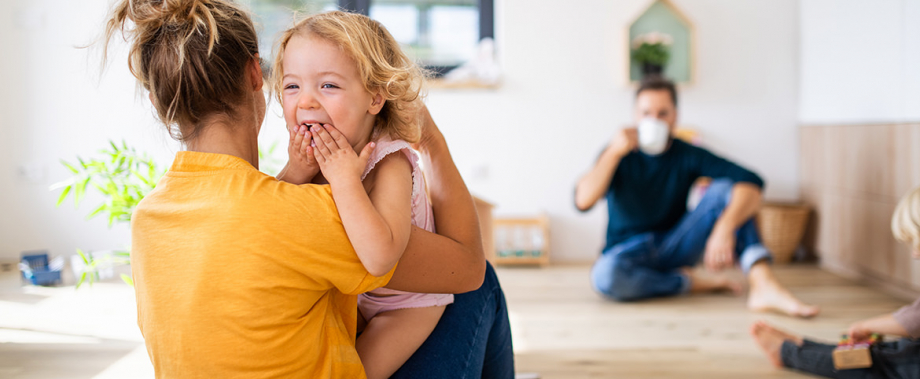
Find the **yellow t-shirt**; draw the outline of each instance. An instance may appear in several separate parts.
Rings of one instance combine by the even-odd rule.
[[[356,333],[356,295],[386,285],[393,271],[380,278],[371,276],[362,265],[347,238],[328,186],[287,184],[261,173],[241,158],[225,155],[181,151],[157,187],[138,206],[132,218],[132,269],[138,304],[138,323],[158,378],[362,378],[366,376],[354,346]]]

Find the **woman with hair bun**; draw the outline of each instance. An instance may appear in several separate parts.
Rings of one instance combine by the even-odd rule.
[[[438,326],[404,371],[415,377],[513,377],[510,336],[502,292],[493,271],[485,263],[474,202],[452,160],[443,137],[424,107],[421,112],[421,140],[417,146],[428,168],[430,198],[439,234],[412,228],[405,252],[396,267],[377,277],[365,269],[348,240],[328,185],[285,183],[258,171],[257,137],[265,115],[266,103],[256,33],[248,12],[229,0],[122,0],[117,3],[105,29],[106,44],[118,32],[130,40],[129,68],[148,93],[158,117],[170,134],[185,146],[157,186],[138,206],[132,218],[132,268],[138,304],[138,323],[158,378],[358,378],[366,376],[355,348],[358,294],[387,285],[390,289],[428,293],[462,293],[445,312]],[[503,363],[496,372],[496,359]]]

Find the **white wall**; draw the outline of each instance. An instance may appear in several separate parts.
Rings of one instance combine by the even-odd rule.
[[[800,7],[801,27],[801,44],[800,121],[804,124],[847,124],[903,122],[920,120],[920,0],[882,0],[876,1],[846,0],[803,0]]]
[[[448,137],[455,157],[474,192],[498,205],[499,214],[529,214],[545,211],[552,217],[552,249],[557,261],[591,261],[602,245],[606,218],[603,203],[587,214],[577,214],[572,204],[573,185],[616,129],[630,121],[633,90],[621,84],[626,60],[624,28],[648,1],[640,0],[586,0],[562,3],[556,1],[501,0],[497,2],[497,36],[505,72],[503,87],[497,90],[433,90],[428,99],[431,110]],[[0,259],[16,258],[22,250],[48,248],[54,254],[71,254],[76,247],[90,250],[117,247],[128,242],[127,227],[108,230],[103,219],[82,220],[97,199],[89,198],[78,211],[67,205],[54,209],[56,194],[47,191],[48,185],[68,175],[57,161],[94,153],[110,139],[124,139],[167,164],[178,147],[156,125],[145,100],[133,97],[134,83],[125,66],[123,50],[113,57],[110,70],[99,81],[88,74],[98,63],[72,46],[88,42],[100,31],[107,1],[12,0],[0,2],[0,42],[10,58],[0,62],[0,93],[4,138],[0,138],[0,206]],[[697,27],[697,83],[681,92],[681,121],[700,130],[708,147],[756,170],[768,180],[767,197],[773,199],[797,198],[797,51],[798,0],[751,0],[740,2],[713,0],[674,0]],[[283,140],[282,123],[270,114],[262,133],[265,141]],[[32,180],[18,173],[20,166],[37,167],[38,175]],[[27,22],[17,21],[25,11]]]
[[[7,241],[14,233],[14,227],[18,222],[15,218],[23,216],[12,209],[15,202],[13,195],[13,189],[16,179],[16,167],[5,163],[13,161],[12,147],[14,138],[21,133],[14,126],[24,125],[24,114],[12,111],[22,107],[23,100],[21,96],[15,96],[16,91],[7,90],[7,88],[21,88],[22,84],[19,76],[11,74],[21,72],[25,65],[22,59],[1,59],[0,64],[0,74],[6,85],[0,87],[0,91],[5,91],[0,99],[0,125],[3,136],[0,140],[0,198],[0,242],[0,259],[12,253],[7,251]],[[22,56],[14,53],[23,51],[23,45],[19,40],[23,34],[17,30],[14,18],[14,8],[12,2],[0,2],[0,47],[12,57]]]
[[[49,192],[48,186],[69,176],[58,160],[75,161],[76,154],[87,156],[106,146],[108,139],[125,140],[141,149],[163,157],[167,156],[168,144],[154,128],[149,109],[134,98],[134,83],[126,69],[124,54],[113,56],[112,69],[99,81],[99,59],[90,55],[92,51],[74,47],[90,43],[100,32],[107,1],[74,2],[57,0],[27,1],[3,1],[4,31],[1,38],[7,58],[3,61],[1,98],[3,106],[4,155],[0,164],[3,180],[0,195],[3,206],[0,258],[16,258],[23,250],[48,249],[54,255],[72,254],[77,247],[90,250],[121,248],[128,240],[127,227],[108,229],[106,221],[100,218],[88,222],[83,219],[100,199],[89,196],[79,210],[70,203],[54,209],[57,193]]]
[[[630,20],[643,10],[646,0],[614,1],[601,0],[560,3],[555,1],[503,0],[497,2],[497,36],[504,69],[504,83],[498,90],[435,90],[429,94],[429,107],[450,141],[456,159],[473,192],[498,205],[498,214],[534,214],[545,210],[552,218],[552,253],[556,261],[583,261],[595,258],[603,244],[607,208],[602,202],[586,214],[580,214],[573,207],[573,187],[578,178],[587,170],[616,129],[632,120],[633,88],[622,85],[626,51],[624,31]],[[681,90],[680,122],[701,131],[706,146],[759,172],[768,181],[767,199],[792,200],[798,197],[797,94],[797,1],[750,1],[689,0],[673,2],[697,25],[697,83]]]
[[[100,49],[76,49],[90,43],[101,35],[109,0],[72,1],[60,0],[12,0],[0,2],[0,40],[7,59],[0,60],[0,115],[0,130],[4,131],[0,143],[0,210],[0,260],[17,259],[24,250],[48,249],[52,255],[71,255],[77,247],[87,251],[121,248],[130,243],[128,226],[118,225],[109,230],[104,216],[86,222],[85,216],[100,203],[101,198],[90,194],[76,210],[71,202],[54,207],[59,191],[49,192],[49,185],[69,177],[69,172],[58,162],[62,159],[73,162],[78,155],[88,157],[107,146],[108,140],[125,141],[139,150],[150,153],[164,166],[168,166],[179,147],[154,120],[154,113],[143,93],[135,92],[135,80],[127,70],[125,45],[116,37],[109,61],[110,68],[100,76]],[[276,133],[269,133],[269,140],[283,140],[282,124],[276,118],[271,120]]]

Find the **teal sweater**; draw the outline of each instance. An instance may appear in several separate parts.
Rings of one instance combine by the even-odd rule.
[[[649,156],[639,152],[630,153],[620,161],[606,194],[609,216],[605,250],[637,234],[666,231],[674,227],[687,212],[687,199],[692,185],[699,177],[724,178],[737,182],[748,182],[763,188],[764,182],[758,175],[742,167],[699,147],[693,146],[679,140],[675,140],[667,151],[657,156]]]

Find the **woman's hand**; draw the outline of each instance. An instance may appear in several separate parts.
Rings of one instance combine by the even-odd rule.
[[[334,187],[339,183],[344,183],[344,181],[357,179],[360,183],[361,176],[365,169],[371,153],[375,147],[375,143],[371,142],[364,146],[360,154],[356,154],[354,150],[345,137],[334,127],[330,125],[319,125],[312,128],[313,137],[316,146],[312,149],[320,170],[327,181]]]
[[[441,147],[446,144],[446,142],[443,135],[435,123],[427,107],[427,106],[422,105],[419,112],[420,130],[420,141],[411,146],[416,150],[423,152],[427,151],[433,147]]]

